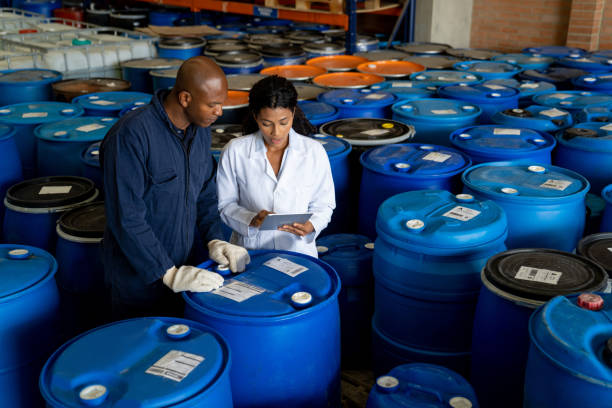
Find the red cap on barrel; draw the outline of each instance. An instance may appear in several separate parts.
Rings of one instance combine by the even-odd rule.
[[[591,293],[584,293],[579,296],[577,302],[578,306],[585,309],[594,311],[598,311],[602,309],[604,305],[604,299],[599,295]]]

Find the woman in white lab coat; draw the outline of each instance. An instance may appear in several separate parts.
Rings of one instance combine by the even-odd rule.
[[[335,204],[335,193],[329,160],[325,150],[319,142],[303,135],[315,133],[316,129],[305,117],[297,104],[297,92],[291,82],[279,76],[269,76],[256,83],[249,92],[249,114],[244,126],[244,136],[233,140],[224,148],[220,158],[217,175],[219,209],[222,220],[233,230],[231,241],[248,249],[275,249],[293,251],[317,257],[315,239],[330,221]],[[259,227],[269,213],[284,214],[313,213],[307,222],[284,225],[275,230],[260,231]]]

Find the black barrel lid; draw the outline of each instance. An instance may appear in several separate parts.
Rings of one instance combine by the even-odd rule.
[[[168,38],[162,38],[159,43],[159,46],[165,48],[188,49],[203,46],[207,43],[204,39],[192,37],[170,37]]]
[[[314,43],[318,43],[325,42],[327,39],[325,35],[317,32],[309,31],[291,31],[284,34],[284,37],[291,41],[293,43],[297,44]]]
[[[255,34],[250,36],[248,42],[250,47],[259,49],[264,46],[275,46],[279,47],[284,46],[288,47],[291,44],[289,40],[278,35],[274,34]]]
[[[4,73],[0,73],[0,82],[25,82],[42,81],[60,77],[61,73],[54,71],[43,69],[25,69],[21,70],[17,70],[12,72]]]
[[[523,109],[517,108],[513,108],[511,109],[507,109],[501,112],[503,113],[503,114],[514,117],[523,118],[528,118],[533,117],[533,115],[530,111]]]
[[[553,83],[560,83],[565,82],[579,76],[588,75],[588,72],[578,69],[552,67],[548,67],[550,68],[536,70],[534,69],[525,70],[518,75],[520,79],[536,80],[540,80]]]
[[[64,213],[60,218],[58,224],[61,231],[69,235],[81,238],[103,238],[106,222],[104,206],[104,202],[94,202],[77,207]]]
[[[604,287],[607,281],[607,274],[601,266],[589,259],[570,253],[549,249],[516,249],[497,254],[488,260],[484,270],[484,274],[489,283],[501,291],[525,299],[536,301],[546,301],[555,296],[584,292],[598,291]]]
[[[235,124],[224,124],[220,125],[213,125],[211,128],[211,146],[212,150],[221,150],[228,142],[237,137],[243,136],[243,129],[241,125]]]
[[[413,132],[411,128],[403,123],[391,120],[371,118],[354,118],[350,119],[341,119],[326,123],[321,128],[321,132],[330,135],[355,141],[380,141],[384,143],[385,140],[394,139]]]
[[[496,51],[483,49],[457,49],[451,48],[444,51],[448,54],[460,58],[470,59],[477,60],[488,60],[496,56],[502,55],[502,53]]]
[[[294,87],[295,87],[298,94],[298,101],[307,100],[313,100],[317,98],[319,94],[320,94],[329,90],[315,85],[302,83],[293,83]]]
[[[394,48],[401,51],[409,53],[422,54],[438,54],[442,53],[451,48],[451,46],[446,44],[439,43],[421,42],[413,42],[410,43],[395,45]]]
[[[576,127],[566,129],[563,133],[563,140],[570,140],[576,137],[591,138],[596,138],[600,135],[596,131],[592,129],[582,128],[578,127],[581,125],[576,125]]]
[[[231,64],[238,64],[236,65],[244,64],[248,64],[255,63],[261,60],[260,54],[252,51],[231,51],[221,53],[215,56],[215,60],[220,63]]]
[[[219,38],[211,38],[207,39],[207,44],[210,46],[222,44],[244,44],[244,40],[236,38],[231,38],[221,37]]]
[[[249,52],[250,49],[246,43],[222,43],[210,45],[205,48],[205,54],[211,56],[216,56],[228,52]]]
[[[590,235],[583,238],[579,243],[577,247],[577,253],[594,261],[603,267],[607,272],[610,278],[612,278],[612,233],[608,232],[600,233]]]
[[[262,47],[260,51],[264,56],[277,57],[298,57],[305,54],[301,47],[297,46],[288,46],[286,45],[282,46],[272,45],[268,45]]]
[[[96,190],[93,182],[87,178],[70,176],[53,176],[51,177],[44,177],[27,180],[14,185],[9,188],[6,195],[6,201],[10,204],[24,208],[54,208],[67,206],[88,200],[96,194]]]

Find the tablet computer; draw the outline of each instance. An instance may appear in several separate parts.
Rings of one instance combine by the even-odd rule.
[[[310,219],[313,213],[298,213],[296,214],[268,214],[259,228],[259,230],[277,230],[280,226],[288,224],[297,223],[304,223]]]

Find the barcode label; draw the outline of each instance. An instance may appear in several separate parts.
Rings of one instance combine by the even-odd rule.
[[[603,291],[603,293],[612,293],[612,279],[608,279],[606,287]]]
[[[553,285],[557,285],[563,273],[559,272],[545,269],[543,269],[521,266],[515,276],[515,280],[516,279],[531,281]]]
[[[459,220],[464,222],[473,219],[481,213],[480,211],[465,207],[461,206],[457,206],[442,215],[445,217]]]
[[[22,118],[40,118],[47,117],[49,113],[45,112],[27,112],[29,113],[24,113],[22,114]]]
[[[550,117],[558,117],[567,115],[567,113],[555,108],[551,109],[545,110],[540,111],[540,114],[543,115]]]
[[[520,88],[535,89],[539,87],[539,84],[535,83],[524,83],[520,85]]]
[[[571,94],[558,93],[549,95],[552,99],[553,98],[564,100],[570,98],[571,98],[574,96]]]
[[[89,132],[101,129],[107,127],[105,126],[100,124],[94,123],[92,124],[86,125],[76,128],[77,131],[84,132]]]
[[[370,94],[364,98],[366,99],[375,100],[379,100],[384,98],[388,95],[379,93],[372,93],[374,94]]]
[[[544,183],[539,186],[543,188],[558,190],[559,191],[563,191],[574,182],[566,180],[561,180],[549,179]]]
[[[53,194],[68,194],[71,190],[72,186],[43,186],[39,191],[38,195]]]
[[[431,112],[436,115],[444,115],[457,114],[457,111],[452,109],[448,109],[444,110],[432,110]]]
[[[233,300],[240,303],[254,296],[264,293],[266,289],[240,281],[233,281],[217,289],[214,290],[210,293],[217,295]]]
[[[147,374],[155,375],[179,382],[180,382],[204,360],[204,357],[193,354],[175,350],[171,350],[154,364],[146,370]]]
[[[408,82],[391,82],[391,85],[389,85],[393,88],[400,87],[406,87],[410,88],[412,87],[412,83],[407,81]]]
[[[436,152],[432,152],[423,157],[423,160],[432,161],[442,163],[449,159],[452,155]]]
[[[116,102],[104,100],[96,100],[89,102],[92,104],[104,106],[112,105],[116,104]]]
[[[264,265],[288,275],[292,277],[296,277],[308,269],[308,268],[290,261],[290,260],[283,258],[279,257],[275,257],[265,262]]]
[[[499,85],[491,84],[486,84],[483,86],[492,90],[500,90],[507,89],[507,87]]]
[[[496,135],[520,135],[522,130],[518,129],[498,128],[497,128],[495,128],[493,132],[495,136]]]

